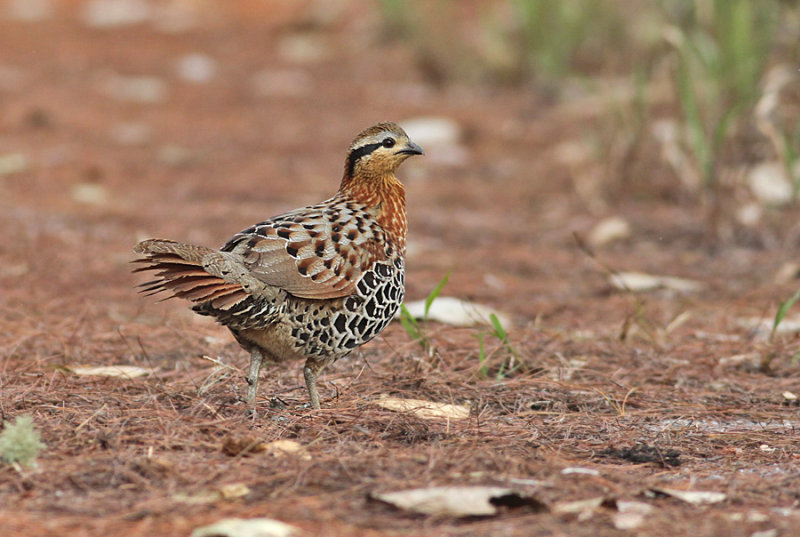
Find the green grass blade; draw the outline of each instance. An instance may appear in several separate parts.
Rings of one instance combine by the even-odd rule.
[[[414,340],[419,340],[423,337],[419,326],[417,322],[407,309],[405,304],[401,304],[401,313],[400,320],[402,325],[406,331]]]
[[[426,298],[425,305],[423,320],[427,320],[430,308],[434,301],[438,296],[449,279],[450,275],[452,271],[448,271],[442,279]]]
[[[794,293],[794,295],[787,300],[780,303],[773,322],[772,330],[770,336],[770,341],[773,340],[778,327],[790,309],[797,300],[800,299],[800,289]]]
[[[496,314],[492,313],[489,317],[492,324],[495,330],[495,336],[503,341],[504,343],[508,341],[508,335],[506,331],[500,322]]]

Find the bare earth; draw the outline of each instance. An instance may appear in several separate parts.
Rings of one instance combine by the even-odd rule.
[[[456,83],[436,86],[403,45],[382,38],[371,2],[346,2],[344,12],[322,25],[309,3],[249,2],[214,10],[201,2],[193,9],[193,27],[167,31],[153,21],[107,29],[87,27],[75,2],[56,3],[56,15],[39,23],[0,19],[0,154],[25,158],[18,170],[0,174],[0,407],[6,426],[17,415],[31,414],[46,446],[34,468],[0,467],[0,532],[4,536],[188,535],[194,529],[226,517],[272,517],[319,536],[540,535],[600,536],[623,535],[795,535],[800,524],[799,406],[783,392],[800,393],[795,340],[784,335],[771,345],[755,327],[795,290],[798,282],[774,283],[781,265],[796,258],[800,230],[793,212],[770,215],[763,228],[720,241],[710,232],[703,208],[662,194],[652,150],[628,167],[608,166],[602,153],[569,158],[567,149],[607,135],[597,99],[588,93],[553,102],[533,88],[500,88]],[[322,411],[309,411],[299,363],[262,374],[258,419],[247,418],[241,400],[248,357],[224,330],[175,301],[162,303],[136,295],[131,248],[140,238],[165,237],[214,246],[251,224],[283,211],[325,199],[337,189],[347,145],[357,131],[379,120],[402,120],[422,116],[448,117],[463,127],[464,159],[441,146],[404,165],[399,174],[407,185],[410,227],[407,299],[423,299],[448,271],[453,271],[443,293],[489,305],[510,315],[509,341],[526,366],[499,380],[496,375],[508,352],[486,327],[457,328],[430,322],[425,328],[435,350],[432,357],[395,322],[379,338],[327,370],[321,378]],[[502,506],[497,516],[464,518],[411,514],[370,499],[372,493],[442,485],[506,486],[545,505]],[[702,281],[702,290],[683,293],[665,290],[633,295],[612,288],[605,266]],[[469,406],[469,419],[433,420],[376,406],[382,394]],[[585,236],[602,217],[621,215],[632,224],[632,236],[597,249],[595,261],[577,245],[572,233]],[[181,57],[198,52],[216,61],[216,71],[207,82],[188,82],[175,71]],[[136,365],[153,371],[136,379],[75,375],[70,367],[112,364]],[[290,438],[305,447],[301,454],[249,453],[240,447]],[[714,504],[692,505],[654,489],[722,492],[726,499]],[[617,529],[627,500],[652,506],[634,530]],[[139,95],[119,94],[119,77],[145,77]],[[571,513],[564,502],[602,498],[601,505]],[[602,179],[596,195],[581,188],[586,176]],[[489,360],[479,364],[479,332]],[[759,362],[773,352],[769,369]]]

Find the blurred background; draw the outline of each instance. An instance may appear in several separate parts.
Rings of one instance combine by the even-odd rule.
[[[182,535],[221,516],[276,516],[319,535],[531,535],[617,535],[635,528],[642,535],[791,535],[797,533],[799,316],[795,314],[800,268],[800,1],[778,0],[0,0],[0,420],[31,412],[47,446],[38,469],[0,468],[0,524],[4,535]],[[338,188],[348,144],[360,130],[383,119],[398,121],[427,152],[400,167],[408,202],[407,301],[452,296],[491,308],[491,321],[458,327],[437,322],[393,323],[376,339],[327,369],[322,377],[323,411],[308,413],[299,363],[268,369],[260,382],[260,420],[246,419],[240,403],[247,358],[228,332],[176,300],[163,303],[138,296],[131,268],[134,243],[153,236],[218,247],[237,231],[287,210],[328,199]],[[368,492],[433,484],[493,484],[535,491],[536,508],[465,520],[396,513],[367,500]],[[384,394],[462,405],[470,419],[437,422],[377,407]],[[255,442],[293,438],[304,446],[291,457],[244,456]],[[700,507],[663,496],[667,491],[722,491],[728,501]],[[75,366],[136,365],[144,377],[116,379]],[[654,505],[622,513],[622,499]]]
[[[235,232],[279,212],[327,198],[337,189],[347,144],[363,128],[382,119],[400,121],[428,154],[405,165],[401,174],[408,187],[410,227],[409,296],[425,296],[448,270],[455,269],[449,285],[456,294],[501,304],[523,318],[570,313],[562,306],[605,287],[605,273],[575,245],[574,232],[591,248],[612,254],[616,267],[702,278],[737,293],[770,280],[790,285],[797,273],[800,122],[800,7],[797,2],[774,0],[661,0],[657,1],[439,0],[1,0],[0,5],[0,221],[2,232],[0,279],[14,300],[41,305],[55,300],[65,290],[106,283],[99,296],[121,300],[111,310],[133,309],[127,265],[135,241],[155,235],[217,246]]]

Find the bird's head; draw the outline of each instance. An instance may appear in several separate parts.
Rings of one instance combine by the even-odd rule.
[[[350,146],[346,162],[345,179],[353,179],[359,177],[382,177],[391,176],[400,164],[412,155],[424,155],[422,148],[410,140],[404,130],[395,123],[387,122],[382,122],[366,129],[358,134]]]

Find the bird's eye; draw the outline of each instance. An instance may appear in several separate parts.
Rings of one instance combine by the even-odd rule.
[[[382,142],[382,146],[386,148],[390,148],[394,146],[395,144],[395,140],[390,137],[386,137]]]

